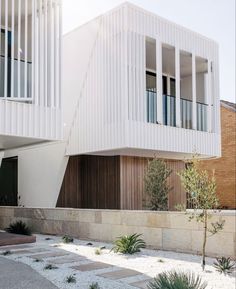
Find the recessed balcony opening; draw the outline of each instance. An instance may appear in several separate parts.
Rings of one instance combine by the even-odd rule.
[[[197,112],[196,114],[197,118],[197,130],[203,131],[207,131],[207,106],[208,108],[207,101],[207,93],[209,80],[208,78],[210,77],[208,73],[208,61],[205,59],[200,57],[196,57],[196,96],[197,108],[196,106]]]
[[[32,1],[16,1],[18,0],[10,1],[6,0],[1,2],[0,13],[0,99],[3,98],[10,100],[14,100],[31,102],[32,98],[32,87],[31,89],[32,81],[32,31]]]
[[[181,122],[181,126],[182,128],[191,129],[193,128],[192,115],[192,102],[193,98],[192,93],[192,56],[191,54],[181,50],[180,55],[180,100]]]
[[[167,45],[162,45],[162,84],[163,106],[163,124],[166,125],[172,126],[176,126],[176,91],[175,70],[175,51],[174,47]]]
[[[60,5],[58,1],[52,0],[39,1],[25,0],[2,0],[0,3],[0,100],[4,99],[38,104],[42,106],[51,106],[60,107],[58,83],[60,82],[60,69],[59,65],[60,53],[60,41],[61,29],[59,25],[60,21]]]
[[[151,38],[147,37],[145,42],[146,52],[146,86],[147,108],[147,121],[151,123],[157,123],[157,97],[156,70],[156,40]]]

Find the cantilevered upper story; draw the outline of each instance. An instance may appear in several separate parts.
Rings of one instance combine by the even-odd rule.
[[[68,137],[67,154],[72,155],[81,154],[153,156],[156,152],[159,157],[179,159],[187,157],[196,152],[203,158],[208,158],[220,156],[220,131],[218,45],[213,41],[205,37],[157,16],[131,4],[126,3],[95,19],[64,36],[63,45],[63,84],[63,95],[66,96],[65,113],[66,132]]]
[[[61,79],[61,4],[59,0],[1,0],[0,3],[0,150],[3,150],[50,140],[57,140],[62,138],[61,112],[61,91],[60,87]]]

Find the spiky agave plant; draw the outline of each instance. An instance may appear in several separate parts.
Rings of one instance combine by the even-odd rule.
[[[173,271],[169,271],[171,272],[164,272],[158,275],[153,281],[148,283],[148,289],[200,289],[205,289],[207,286],[206,282],[202,283],[200,276],[195,276],[195,274],[193,273],[189,273]]]
[[[213,264],[217,271],[226,275],[227,274],[231,274],[236,268],[236,263],[233,261],[232,261],[230,257],[226,258],[227,257],[219,257],[221,258],[216,258],[216,260]]]
[[[136,234],[122,236],[118,238],[117,239],[114,243],[115,246],[111,249],[116,253],[131,254],[137,253],[135,252],[140,252],[141,248],[145,248],[146,246],[146,244],[144,240],[139,237],[143,234],[138,234],[134,233]]]
[[[7,228],[4,230],[10,233],[26,235],[31,235],[31,230],[23,221],[19,220],[20,221],[16,221],[10,224],[8,228]]]

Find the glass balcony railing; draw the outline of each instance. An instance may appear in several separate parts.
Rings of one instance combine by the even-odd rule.
[[[163,95],[163,124],[166,125],[172,126],[176,126],[176,101],[175,96],[167,95]]]
[[[197,102],[197,130],[202,131],[207,131],[207,109],[208,105],[201,103]]]
[[[32,97],[31,93],[31,89],[32,81],[31,82],[32,73],[31,71],[32,67],[31,62],[27,62],[27,65],[26,64],[24,60],[20,60],[20,61],[19,65],[17,59],[13,59],[13,68],[12,65],[12,61],[11,57],[7,58],[7,87],[6,96],[5,93],[5,56],[0,56],[0,99],[7,97],[7,99],[12,99],[20,101],[31,101]],[[27,67],[27,72],[25,75],[25,71],[26,65]],[[13,77],[12,74],[12,67],[13,69]],[[18,86],[18,81],[20,82]],[[13,89],[13,91],[10,90]],[[12,84],[13,81],[13,86]],[[26,93],[25,91],[26,88]]]
[[[157,95],[155,90],[146,90],[147,102],[147,122],[152,123],[157,123]]]
[[[192,101],[181,98],[180,100],[180,104],[181,122],[181,127],[184,128],[188,129],[192,129]]]

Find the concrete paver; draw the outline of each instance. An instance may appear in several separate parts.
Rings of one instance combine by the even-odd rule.
[[[96,276],[107,278],[113,280],[124,279],[122,278],[132,277],[137,275],[141,275],[143,274],[137,271],[123,268],[120,269],[120,270],[109,272],[101,274],[99,274]]]
[[[71,268],[81,271],[90,271],[112,267],[112,265],[106,263],[98,262],[92,262],[92,263],[80,265],[71,267]]]

